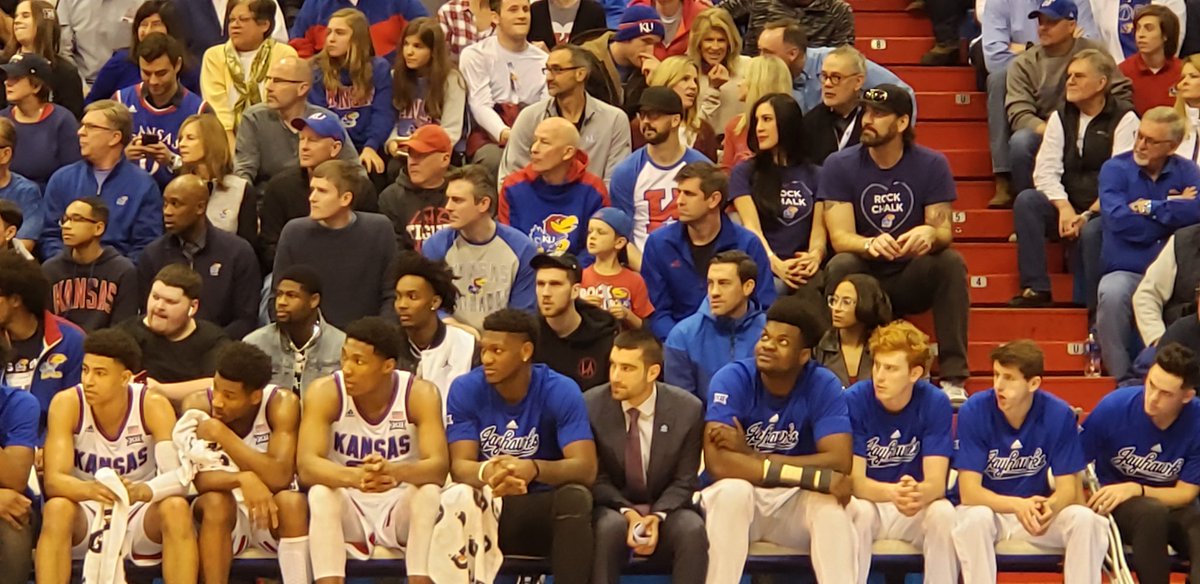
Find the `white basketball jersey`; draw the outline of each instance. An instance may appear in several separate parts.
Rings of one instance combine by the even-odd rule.
[[[418,460],[417,435],[407,413],[407,401],[414,377],[408,372],[394,371],[392,378],[392,401],[390,406],[379,419],[369,419],[359,412],[353,399],[345,392],[341,370],[332,374],[340,401],[339,416],[331,425],[331,437],[332,445],[329,456],[330,460],[348,466],[359,466],[364,458],[372,454],[378,454],[390,462],[409,462]]]
[[[73,476],[83,480],[94,480],[94,473],[101,468],[110,467],[120,476],[134,482],[144,481],[156,476],[157,469],[152,450],[153,440],[146,426],[143,410],[147,390],[144,385],[135,383],[127,385],[127,398],[129,402],[126,417],[115,435],[109,436],[96,424],[91,407],[87,402],[81,385],[74,387],[80,402],[80,413],[74,434],[74,459]]]
[[[263,396],[249,433],[241,439],[246,445],[259,452],[267,452],[271,431],[267,416],[267,410],[269,402],[274,396],[278,388],[273,384],[268,384],[263,391]],[[212,391],[211,387],[208,391],[208,397],[211,407],[212,397]]]

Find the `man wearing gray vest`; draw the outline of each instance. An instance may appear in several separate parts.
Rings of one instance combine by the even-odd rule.
[[[1099,264],[1101,228],[1098,194],[1098,178],[1101,165],[1112,156],[1132,149],[1139,121],[1126,102],[1112,98],[1111,91],[1117,68],[1110,55],[1094,49],[1085,49],[1072,56],[1066,70],[1065,103],[1049,117],[1033,171],[1034,188],[1021,191],[1014,205],[1014,223],[1017,236],[1021,292],[1008,303],[1013,307],[1033,308],[1050,306],[1052,302],[1046,255],[1046,239],[1076,242],[1071,253],[1072,273],[1083,273],[1082,282],[1088,308],[1094,311],[1101,268]]]

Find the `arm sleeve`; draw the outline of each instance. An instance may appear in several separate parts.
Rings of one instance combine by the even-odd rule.
[[[0,420],[0,430],[3,430],[5,438],[5,447],[20,447],[37,448],[41,443],[38,434],[38,428],[40,417],[40,408],[38,400],[31,394],[24,392],[14,391],[0,409],[3,416]]]
[[[241,123],[236,134],[234,158],[234,173],[252,182],[256,180],[259,171],[260,157],[257,136],[257,126],[253,123]],[[243,122],[249,122],[249,119],[244,117]]]
[[[625,158],[631,163],[623,165],[619,164],[614,168],[613,173],[609,178],[608,186],[611,206],[622,211],[631,218],[635,217],[633,190],[636,180],[637,167],[630,158]]]
[[[760,240],[755,236],[751,236],[748,241],[746,252],[756,262],[758,269],[758,279],[755,286],[754,295],[759,304],[764,310],[773,304],[777,297],[771,265],[765,249]]]
[[[517,236],[521,237],[520,244],[513,248],[518,258],[518,266],[509,299],[509,307],[524,310],[532,310],[536,307],[535,294],[535,274],[530,262],[536,253],[533,243],[523,236]]]
[[[130,260],[136,262],[136,258],[145,247],[163,234],[162,198],[158,186],[150,179],[146,179],[144,187],[144,192],[133,230],[133,238],[130,256]]]
[[[1009,125],[1013,132],[1023,129],[1033,129],[1043,121],[1037,114],[1036,98],[1037,88],[1031,76],[1031,69],[1037,65],[1027,62],[1028,53],[1024,53],[1020,58],[1014,59],[1007,70],[1005,109]]]
[[[45,221],[41,194],[36,184],[31,181],[26,181],[20,189],[15,189],[15,200],[22,212],[23,217],[22,224],[15,237],[19,239],[31,240],[36,242]]]
[[[852,430],[852,455],[866,458],[868,454],[866,445],[871,433],[868,427],[867,415],[862,406],[862,401],[859,397],[859,393],[862,389],[857,382],[845,390],[845,397]],[[924,441],[922,445],[924,450]]]
[[[496,102],[492,95],[491,87],[492,77],[488,60],[479,49],[478,45],[473,45],[465,50],[460,58],[460,69],[467,86],[467,101],[472,117],[478,126],[484,130],[494,140],[498,141],[501,133],[507,127],[500,115],[494,109]]]
[[[540,107],[540,103],[534,106],[525,108],[517,117],[513,124],[507,145],[504,147],[499,169],[498,183],[503,184],[508,176],[520,170],[529,163],[530,151],[536,126],[539,122],[536,107]]]
[[[1058,415],[1053,423],[1058,424],[1058,434],[1056,446],[1050,454],[1050,462],[1053,475],[1060,476],[1074,474],[1083,471],[1087,464],[1083,450],[1074,413],[1069,407],[1064,404],[1062,412]]]
[[[665,340],[678,322],[673,316],[674,300],[666,273],[661,273],[658,245],[652,239],[647,241],[646,249],[644,255],[641,274],[650,293],[650,298],[655,310],[651,317],[650,327],[655,336],[661,340]]]
[[[729,200],[731,201],[744,196],[749,196],[752,194],[751,185],[752,164],[744,161],[735,165],[729,176]]]
[[[380,262],[379,266],[380,274],[379,278],[380,284],[379,309],[377,314],[386,318],[394,318],[395,283],[389,277],[390,272],[399,248],[395,244],[391,234],[384,230],[380,234],[377,243],[378,248],[373,254]]]
[[[617,165],[631,154],[632,150],[631,133],[630,126],[626,124],[617,123],[611,135],[611,143],[604,173],[604,176],[601,177],[607,189],[615,172]]]
[[[932,395],[926,407],[926,419],[921,440],[922,456],[943,456],[950,458],[953,454],[952,427],[953,409],[946,395],[940,391]]]
[[[110,322],[114,324],[122,322],[136,315],[140,309],[140,301],[143,297],[140,292],[136,268],[130,265],[129,269],[123,272],[118,280],[118,288],[114,299]]]
[[[43,199],[43,214],[44,218],[39,245],[43,261],[53,257],[64,247],[61,240],[61,227],[57,219],[63,215],[66,206],[61,198],[69,194],[59,195],[60,190],[67,190],[66,181],[60,170],[50,177]]]
[[[705,417],[705,422],[715,422],[725,424],[732,427],[734,418],[738,418],[745,422],[743,414],[743,388],[751,388],[754,380],[747,379],[743,369],[735,364],[731,364],[723,367],[714,374],[709,384],[709,394],[706,398],[707,409]]]
[[[828,375],[815,379],[809,397],[810,409],[813,413],[813,435],[815,441],[834,434],[848,434],[852,432],[847,404],[844,392],[839,380],[834,375]]]
[[[1100,457],[1103,450],[1104,437],[1103,432],[1105,428],[1110,427],[1107,421],[1107,407],[1102,399],[1088,415],[1081,425],[1080,444],[1086,461],[1095,461]]]
[[[1166,300],[1170,299],[1173,294],[1177,268],[1175,253],[1175,236],[1171,236],[1155,260],[1150,264],[1132,296],[1133,309],[1138,330],[1146,347],[1156,343],[1167,329],[1163,319],[1163,307]]]
[[[1077,2],[1077,25],[1083,32],[1083,36],[1087,38],[1099,41],[1100,39],[1099,28],[1095,19],[1091,4],[1091,2]],[[1181,17],[1181,28],[1179,38],[1183,38],[1183,31],[1182,27],[1183,23]],[[1001,2],[994,2],[998,4]]]
[[[1136,113],[1129,111],[1125,115],[1118,124],[1113,137],[1113,144],[1112,155],[1115,156],[1133,150],[1140,121]]]
[[[465,82],[458,70],[452,70],[446,81],[445,101],[443,105],[441,118],[438,122],[446,132],[452,144],[456,144],[462,139],[465,124],[466,104],[466,93]]]
[[[322,2],[310,0],[302,3],[301,8],[291,28],[289,44],[295,49],[300,56],[307,59],[316,54],[316,39],[310,35],[309,28],[319,24],[316,19]]]
[[[97,74],[96,78],[85,97],[85,105],[101,99],[107,99],[120,89],[117,85],[115,81],[119,65],[114,57],[107,61],[101,68]]]
[[[958,449],[954,457],[954,465],[956,469],[982,473],[986,465],[987,441],[985,423],[985,418],[977,413],[978,404],[972,404],[968,402],[959,410],[957,426],[958,436]]]
[[[553,393],[556,398],[557,439],[559,447],[563,448],[575,442],[583,440],[594,440],[583,395],[576,384],[568,379],[563,382],[561,387],[556,388]]]
[[[1008,24],[1009,8],[1007,2],[992,2],[982,16],[981,24],[983,49],[986,67],[989,73],[1003,71],[1015,56],[1010,49],[1011,37],[1011,31]]]
[[[395,124],[398,114],[392,102],[392,80],[386,60],[380,59],[375,62],[374,81],[374,98],[371,105],[372,113],[370,130],[364,145],[382,153],[383,144]],[[452,138],[451,145],[456,142]]]
[[[706,396],[698,395],[698,387],[696,371],[681,337],[682,330],[678,328],[668,335],[664,348],[664,381],[668,384],[673,385],[690,392],[703,400]]]
[[[222,57],[223,45],[216,45],[206,50],[203,56],[201,78],[201,91],[203,99],[211,108],[224,128],[228,131],[233,129],[235,121],[232,108],[230,104],[229,91],[227,85],[226,73]]]
[[[236,297],[234,320],[225,327],[226,334],[232,339],[241,339],[257,327],[262,279],[257,259],[252,249],[246,244],[236,258],[236,274],[235,281],[242,283],[234,287]]]
[[[446,430],[448,443],[463,441],[479,441],[479,423],[475,415],[480,405],[473,403],[471,398],[478,393],[472,384],[473,378],[465,376],[461,376],[452,383],[447,398],[447,412],[448,424]]]
[[[1127,180],[1122,174],[1122,169],[1111,160],[1102,166],[1099,176],[1099,198],[1106,236],[1110,233],[1127,242],[1148,244],[1160,238],[1161,229],[1154,220],[1134,212],[1129,208],[1126,200]]]
[[[1047,127],[1037,154],[1033,177],[1035,188],[1046,196],[1050,201],[1067,200],[1068,196],[1062,181],[1063,172],[1064,130],[1059,115],[1055,111],[1047,121]]]

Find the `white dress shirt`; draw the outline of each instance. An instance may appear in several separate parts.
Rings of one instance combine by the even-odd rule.
[[[1051,201],[1069,199],[1062,181],[1064,170],[1064,161],[1063,156],[1065,132],[1058,112],[1054,112],[1047,121],[1046,128],[1041,145],[1036,156],[1033,177],[1035,189],[1041,192]],[[1138,129],[1139,121],[1135,113],[1130,111],[1123,116],[1116,127],[1112,139],[1112,156],[1132,150]],[[1081,153],[1086,130],[1094,116],[1088,116],[1081,112],[1076,140],[1076,150]]]

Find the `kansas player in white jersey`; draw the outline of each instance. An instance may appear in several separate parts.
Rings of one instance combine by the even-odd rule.
[[[300,421],[300,402],[295,393],[269,384],[272,373],[271,358],[257,348],[244,342],[234,342],[223,350],[219,356],[211,388],[188,397],[184,403],[185,409],[198,409],[212,415],[197,426],[196,437],[218,444],[237,468],[237,472],[211,470],[198,473],[193,481],[199,495],[192,505],[199,524],[199,549],[204,561],[202,576],[205,584],[226,584],[232,557],[252,546],[278,555],[283,584],[306,584],[311,581],[309,569],[307,500],[303,494],[291,488],[295,477],[296,444]]]
[[[119,329],[104,329],[90,334],[85,341],[81,386],[58,393],[51,402],[44,456],[46,500],[42,528],[36,551],[36,576],[38,584],[65,584],[71,578],[71,558],[81,559],[86,551],[87,527],[104,506],[111,506],[117,499],[113,492],[93,479],[95,471],[108,466],[125,479],[131,503],[127,534],[132,538],[131,557],[138,564],[162,563],[165,584],[195,584],[198,568],[196,541],[184,484],[173,474],[180,464],[171,438],[176,416],[167,398],[132,382],[135,370],[140,370],[141,352],[134,339]]]
[[[430,537],[439,507],[440,488],[446,480],[449,462],[439,394],[434,386],[394,367],[403,341],[398,328],[379,317],[367,317],[347,325],[340,370],[305,389],[297,461],[301,483],[309,487],[310,545],[313,573],[318,583],[344,582],[347,551],[360,560],[369,557],[375,545],[404,550],[408,581],[415,584],[430,584],[427,568]]]
[[[1200,492],[1200,403],[1195,398],[1200,369],[1193,351],[1173,342],[1159,348],[1142,386],[1121,388],[1106,395],[1084,421],[1082,437],[1086,456],[1095,461],[1096,474],[1101,488],[1090,496],[1089,505],[1098,513],[1111,515],[1120,530],[1123,542],[1133,548],[1132,568],[1142,584],[1165,584],[1169,581],[1172,563],[1167,550],[1169,545],[1193,558],[1200,558],[1200,512],[1194,503]],[[1200,582],[1200,561],[1193,560],[1189,569],[1190,582]]]
[[[855,497],[848,507],[859,537],[859,583],[867,583],[873,542],[878,539],[898,539],[922,548],[925,565],[924,576],[926,584],[956,584],[959,577],[952,536],[956,510],[945,497],[952,446],[952,407],[946,394],[924,379],[931,356],[928,337],[909,322],[900,320],[876,329],[867,342],[873,362],[871,379],[854,384],[845,392],[853,431],[853,480]]]
[[[858,581],[857,538],[845,505],[850,501],[852,446],[851,427],[840,380],[811,359],[811,350],[821,335],[820,316],[799,297],[791,296],[778,300],[767,312],[767,321],[752,359],[737,360],[719,370],[710,383],[703,450],[708,473],[717,481],[700,492],[710,544],[707,584],[734,584],[740,581],[750,542],[761,540],[796,548],[810,542],[815,575],[820,584],[844,584]]]
[[[954,531],[955,546],[965,582],[996,582],[995,543],[1002,540],[1020,540],[1051,548],[1065,548],[1063,573],[1066,584],[1099,584],[1108,542],[1108,521],[1081,503],[1079,475],[1087,467],[1073,409],[1065,402],[1041,389],[1044,361],[1041,349],[1030,340],[1017,340],[992,350],[994,388],[970,396],[958,413],[958,451],[955,456],[961,502]],[[1054,485],[1052,489],[1048,478],[1052,473]]]

